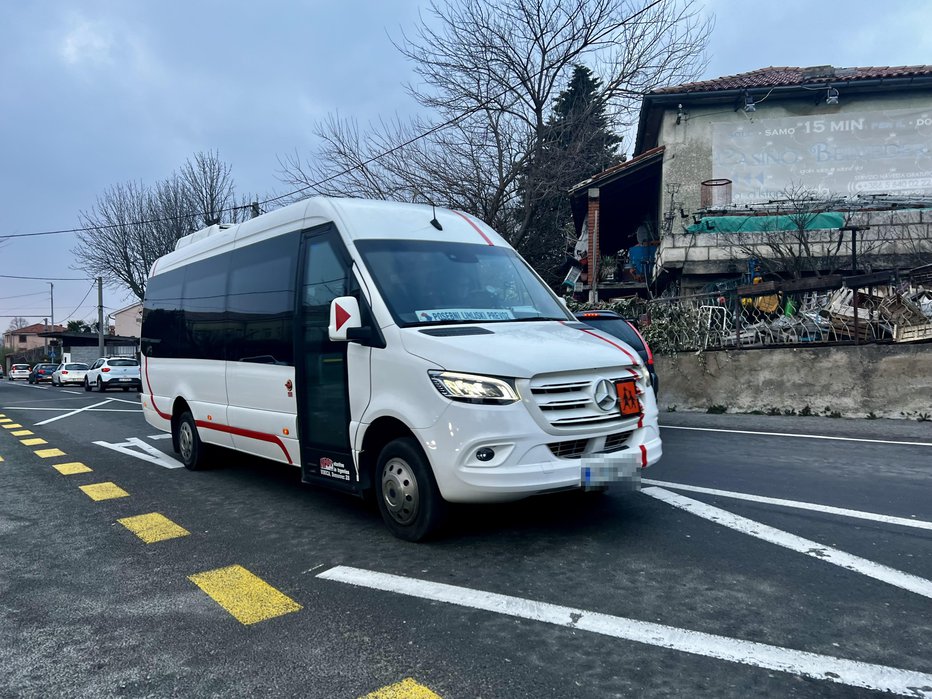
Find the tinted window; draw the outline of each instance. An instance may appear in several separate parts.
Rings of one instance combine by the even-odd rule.
[[[111,366],[138,366],[138,361],[131,359],[112,359],[107,363]]]
[[[236,249],[232,254],[228,291],[228,315],[230,334],[227,346],[227,359],[234,361],[246,361],[292,365],[294,361],[293,342],[294,308],[294,296],[297,256],[300,234],[296,232]]]
[[[85,364],[79,363],[70,364],[64,365],[64,368],[68,370],[88,370],[88,366]]]
[[[142,352],[148,356],[157,357],[180,357],[185,355],[185,341],[186,330],[181,302],[184,277],[184,269],[182,268],[152,277],[148,280],[144,304],[141,337]]]
[[[186,333],[186,356],[201,359],[226,359],[225,347],[227,331],[226,322],[226,288],[230,259],[228,255],[219,255],[188,265],[185,269],[185,278],[183,290],[183,304]]]

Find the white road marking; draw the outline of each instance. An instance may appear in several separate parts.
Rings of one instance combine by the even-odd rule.
[[[932,599],[932,581],[900,571],[819,543],[734,514],[729,512],[657,487],[647,487],[641,492],[698,516],[749,535],[864,575]]]
[[[61,392],[72,394],[81,395],[85,392],[81,391],[78,391],[64,390]]]
[[[714,432],[796,438],[816,439],[858,442],[899,445],[932,447],[932,442],[918,442],[856,438],[834,436],[787,433],[711,428],[678,426],[660,425],[662,429],[703,431]]]
[[[699,493],[728,498],[775,505],[790,508],[814,511],[830,514],[928,530],[932,530],[932,522],[835,507],[813,503],[776,498],[677,483],[650,479],[641,479],[642,484]]]
[[[93,444],[100,446],[159,465],[165,468],[172,469],[183,468],[183,464],[175,459],[162,452],[138,438],[132,437],[121,443],[110,443],[103,441],[95,441]]]
[[[81,413],[106,404],[110,402],[110,400],[105,400],[105,401],[87,406],[61,414],[34,424],[40,426]]]
[[[316,576],[323,579],[440,602],[597,633],[607,636],[717,659],[878,691],[892,692],[913,697],[932,697],[932,675],[908,670],[840,658],[621,617],[473,589],[344,566],[336,566]]]
[[[147,439],[154,440],[170,439],[173,436],[169,433],[160,433],[155,435],[149,435]]]

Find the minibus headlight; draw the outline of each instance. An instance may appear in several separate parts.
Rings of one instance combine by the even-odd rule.
[[[498,378],[444,371],[429,371],[430,379],[439,392],[446,397],[458,401],[485,404],[506,404],[515,402],[519,400],[516,390],[510,382]]]

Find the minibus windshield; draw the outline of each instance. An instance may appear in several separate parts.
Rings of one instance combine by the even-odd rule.
[[[358,240],[356,246],[397,324],[402,326],[461,323],[557,320],[575,320],[520,257],[511,248],[440,241]]]

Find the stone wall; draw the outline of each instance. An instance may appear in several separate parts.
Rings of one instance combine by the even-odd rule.
[[[716,351],[655,357],[656,370],[660,378],[659,410],[696,410],[706,412],[710,406],[725,406],[730,413],[774,410],[799,412],[808,407],[813,414],[825,415],[835,411],[846,417],[865,417],[872,413],[878,417],[915,419],[921,414],[932,415],[932,344],[871,345],[835,347]]]

